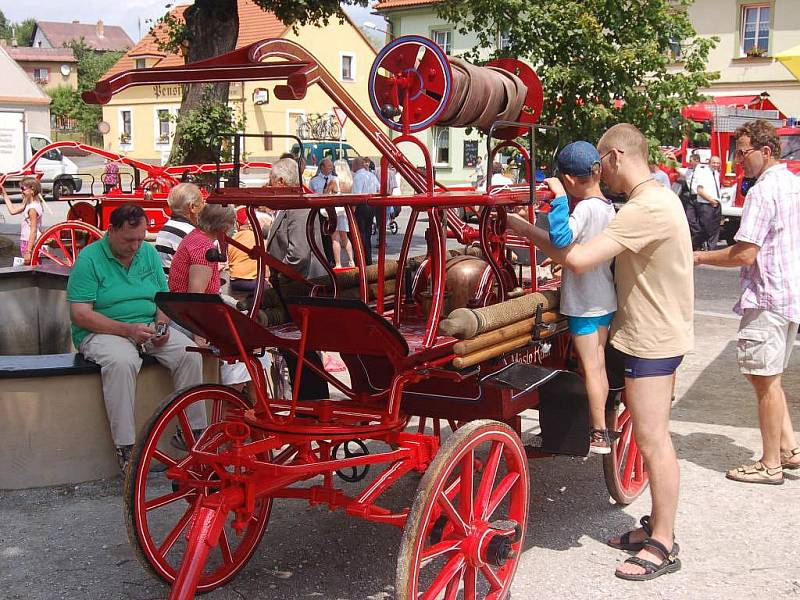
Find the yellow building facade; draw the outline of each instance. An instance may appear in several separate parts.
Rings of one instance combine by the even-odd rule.
[[[167,160],[171,149],[175,126],[173,118],[179,111],[182,94],[182,85],[153,85],[128,88],[114,97],[103,109],[103,120],[110,126],[103,140],[106,149],[150,162],[163,163]],[[274,16],[259,9],[255,12],[250,9],[244,15],[242,5],[252,7],[249,2],[240,2],[240,32],[238,48],[265,37],[279,37],[299,43],[342,83],[347,92],[363,107],[370,107],[367,90],[368,74],[376,53],[365,37],[349,19],[341,23],[333,18],[325,28],[309,25],[300,27],[297,33],[280,25],[281,32],[267,28],[263,31],[270,35],[259,35],[260,20],[256,27],[243,21],[249,16],[276,20]],[[245,116],[245,133],[262,135],[262,138],[245,138],[243,151],[248,160],[273,159],[290,149],[293,141],[280,139],[270,140],[263,135],[297,135],[298,117],[307,118],[313,115],[333,115],[333,101],[317,86],[311,86],[303,100],[293,101],[277,100],[274,95],[274,87],[284,82],[239,82],[231,84],[229,104],[237,113]],[[130,68],[147,68],[175,63],[176,57],[159,52],[155,45],[142,39],[110,73]],[[362,155],[378,154],[362,133],[349,123],[345,123],[342,134],[343,141],[352,146]]]

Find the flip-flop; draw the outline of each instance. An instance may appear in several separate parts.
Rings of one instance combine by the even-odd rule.
[[[644,540],[641,542],[632,542],[630,539],[631,535],[638,530],[632,530],[620,536],[620,543],[615,543],[609,540],[605,543],[611,547],[617,549],[629,551],[639,551],[643,548]],[[641,529],[644,531],[648,538],[652,535],[651,515],[645,515],[640,519]]]
[[[677,572],[682,567],[681,562],[678,557],[679,547],[678,543],[673,543],[673,547],[670,551],[660,542],[652,538],[649,538],[643,542],[643,548],[645,547],[663,557],[662,563],[658,564],[652,562],[635,556],[627,559],[624,563],[636,565],[644,569],[645,573],[631,574],[618,571],[620,570],[615,571],[616,577],[626,580],[633,581],[645,581],[657,578],[662,575]]]

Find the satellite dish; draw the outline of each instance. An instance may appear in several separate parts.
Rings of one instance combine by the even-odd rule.
[[[60,71],[63,76],[65,77],[69,76],[71,72],[71,68],[70,65],[66,64],[62,64],[60,67]]]
[[[104,121],[100,121],[97,126],[98,131],[102,134],[104,135],[109,133],[110,131],[110,124]]]

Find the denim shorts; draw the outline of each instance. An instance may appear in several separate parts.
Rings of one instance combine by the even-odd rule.
[[[590,317],[567,316],[569,331],[574,335],[586,335],[591,334],[597,331],[599,327],[603,327],[608,328],[615,314],[615,312],[600,316]]]
[[[683,359],[683,355],[674,357],[652,359],[642,358],[623,353],[624,359],[624,374],[626,378],[638,378],[673,375]]]

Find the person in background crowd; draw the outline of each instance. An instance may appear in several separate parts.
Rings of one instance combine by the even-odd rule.
[[[159,255],[165,275],[169,273],[171,263],[179,245],[185,236],[191,232],[196,226],[199,214],[205,205],[205,200],[199,187],[192,183],[181,183],[171,189],[167,199],[171,214],[170,218],[156,235],[155,247]]]
[[[474,187],[479,187],[484,181],[486,177],[485,165],[483,164],[482,157],[478,155],[476,162],[473,172],[470,178]]]
[[[494,186],[513,185],[513,180],[509,177],[504,174],[502,165],[498,162],[494,162],[492,165],[492,170],[491,185]]]
[[[664,171],[660,169],[658,165],[652,162],[649,166],[650,171],[652,174],[655,180],[662,184],[665,188],[671,189],[671,184],[668,175]]]
[[[199,354],[185,350],[194,343],[178,330],[168,328],[169,320],[154,302],[155,293],[169,290],[158,254],[152,245],[143,243],[147,227],[146,215],[141,207],[126,202],[110,214],[109,228],[104,237],[81,251],[71,270],[67,286],[74,346],[88,359],[100,365],[104,400],[120,469],[124,471],[128,464],[136,436],[134,416],[136,377],[142,363],[142,355],[152,355],[172,372],[175,390],[202,384],[202,360]],[[205,406],[201,403],[194,403],[186,411],[192,430],[199,431],[206,427]]]
[[[372,207],[365,204],[361,204],[356,207],[355,214],[356,221],[358,225],[362,244],[364,251],[366,265],[372,265],[372,245],[371,241],[372,225],[374,218]],[[379,191],[379,185],[375,176],[368,171],[363,158],[358,156],[353,159],[353,179],[352,194],[377,194]]]
[[[694,180],[696,172],[700,165],[700,155],[694,152],[690,157],[689,167],[679,171],[680,175],[678,180],[681,184],[679,196],[684,207],[691,238],[694,240],[697,236],[698,229],[696,211],[696,186]]]
[[[251,292],[256,290],[258,274],[258,262],[243,251],[229,244],[228,249],[228,260],[230,276],[230,289],[235,292]],[[247,248],[253,248],[256,244],[255,235],[249,222],[246,209],[242,207],[236,211],[237,231],[232,239]],[[266,273],[264,277],[268,277],[269,269],[265,267]]]
[[[119,167],[117,163],[112,161],[108,161],[105,166],[101,179],[103,186],[104,193],[107,194],[113,189],[120,187]]]
[[[800,179],[779,162],[781,144],[775,128],[766,121],[755,120],[735,130],[736,161],[743,166],[745,177],[758,179],[748,192],[739,230],[734,236],[736,244],[720,250],[694,253],[695,264],[740,268],[740,298],[733,310],[741,315],[737,345],[737,362],[740,370],[753,387],[758,401],[758,416],[762,439],[762,453],[759,461],[728,470],[726,477],[737,482],[779,485],[784,482],[783,470],[800,468],[800,446],[794,432],[782,379],[796,341],[800,317]]]
[[[278,210],[267,241],[267,252],[278,260],[297,270],[305,279],[312,279],[326,274],[325,269],[311,251],[306,233],[306,224],[310,209]],[[269,183],[271,187],[299,186],[298,163],[292,159],[281,159],[272,166]],[[327,382],[309,369],[303,369],[298,400],[323,399],[330,398]],[[287,364],[290,376],[294,380],[297,364],[297,358],[290,352],[281,352]],[[304,356],[305,360],[315,364],[318,368],[323,369],[319,354],[308,351]],[[282,274],[273,274],[273,281],[282,282],[287,280]],[[321,236],[318,228],[315,233],[317,237],[316,243],[321,246]]]
[[[317,194],[332,193],[327,189],[332,183],[336,176],[332,160],[326,157],[320,163],[316,174],[309,180],[309,187],[313,193]],[[334,255],[333,236],[323,232],[322,237],[323,249],[329,265],[335,265]]]
[[[708,166],[699,165],[694,172],[693,183],[696,191],[695,202],[695,212],[696,226],[693,232],[693,246],[696,251],[705,247],[709,250],[715,250],[718,243],[721,221],[720,188],[720,175],[721,161],[718,156],[712,156]]]
[[[24,265],[30,265],[32,260],[32,251],[36,241],[41,234],[43,211],[46,204],[42,195],[42,188],[40,183],[35,177],[24,177],[19,184],[22,196],[22,203],[16,207],[11,201],[4,186],[0,185],[4,201],[7,209],[11,215],[24,213],[24,218],[20,226],[19,244],[21,257]]]
[[[342,268],[341,254],[343,248],[348,260],[347,267],[354,267],[353,248],[349,235],[350,230],[346,212],[344,207],[336,207],[337,223],[336,230],[332,236],[333,246],[334,268]],[[329,187],[326,193],[339,194],[348,194],[352,192],[353,178],[349,165],[346,160],[341,159],[336,161],[335,166],[335,177],[331,182]]]

